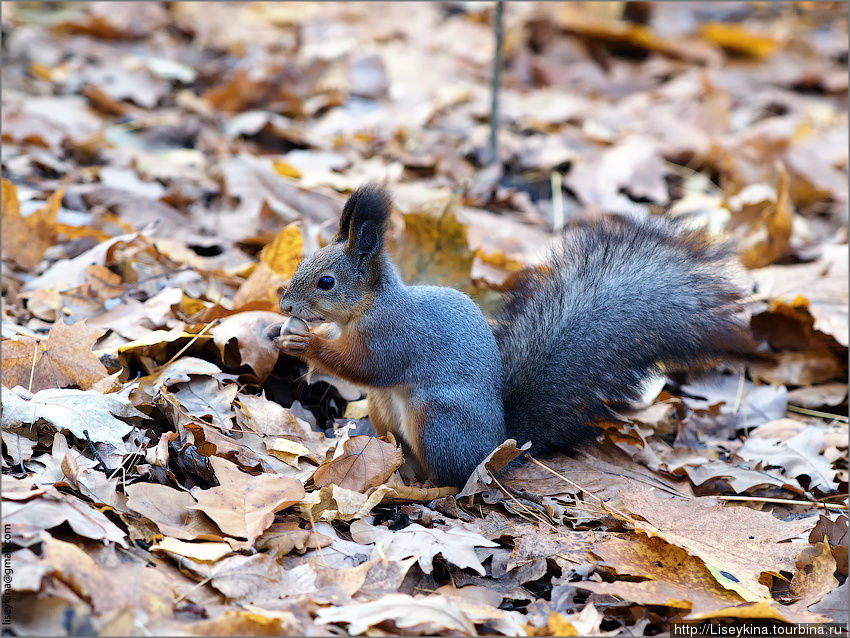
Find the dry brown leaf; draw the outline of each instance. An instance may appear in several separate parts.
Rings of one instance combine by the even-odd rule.
[[[291,478],[267,474],[252,476],[240,471],[236,465],[219,457],[210,457],[210,461],[220,482],[220,486],[204,490],[196,489],[192,491],[198,503],[187,507],[206,513],[226,533],[237,537],[246,538],[251,545],[263,531],[270,526],[274,519],[274,513],[299,502],[304,498],[305,492],[302,484]]]
[[[235,338],[241,362],[251,367],[259,379],[263,380],[270,374],[279,356],[279,352],[265,335],[265,330],[269,325],[280,322],[282,316],[273,312],[259,311],[249,311],[240,313],[226,318],[217,326],[212,329],[213,339],[224,357],[226,345],[231,339]]]
[[[332,543],[332,539],[316,531],[299,527],[298,522],[284,522],[274,524],[267,528],[255,542],[255,546],[259,551],[268,550],[276,552],[278,556],[284,556],[294,549],[300,550],[326,547]]]
[[[788,265],[775,265],[751,271],[759,293],[773,301],[772,311],[787,314],[790,308],[784,312],[775,302],[783,302],[800,312],[811,315],[814,320],[813,328],[831,336],[843,346],[847,347],[850,330],[848,320],[848,279],[846,269],[848,261],[848,244],[825,246],[823,258],[812,263]]]
[[[842,362],[836,354],[829,350],[824,349],[799,352],[789,351],[778,353],[774,362],[756,362],[749,365],[749,370],[754,380],[779,385],[810,386],[816,384],[821,384],[842,377]]]
[[[650,579],[644,582],[632,582],[616,581],[612,583],[581,582],[575,584],[580,588],[624,598],[643,605],[663,605],[687,609],[694,613],[702,613],[724,608],[744,601],[740,596],[718,584],[701,559],[688,554],[684,549],[668,543],[661,539],[639,534],[629,539],[611,539],[593,546],[591,551],[601,557],[607,565],[621,575],[639,576]]]
[[[432,596],[416,598],[403,594],[390,594],[376,601],[318,609],[317,621],[324,624],[345,623],[349,633],[353,635],[365,633],[369,628],[389,620],[393,621],[397,627],[428,635],[447,631],[456,632],[466,635],[475,635],[476,631],[472,623],[453,601],[441,596]]]
[[[762,573],[779,575],[781,571],[793,571],[791,567],[798,552],[797,545],[780,542],[797,536],[813,527],[815,521],[811,517],[792,521],[782,521],[769,513],[757,511],[744,506],[721,506],[712,498],[700,498],[685,500],[647,490],[642,494],[624,495],[623,508],[649,522],[634,521],[635,528],[686,550],[689,554],[700,558],[720,585],[739,594],[745,601],[757,602],[771,599],[769,590],[762,582]]]
[[[848,573],[848,519],[846,515],[838,515],[834,521],[821,513],[817,524],[809,536],[809,543],[816,543],[827,541],[831,548],[836,562],[838,572],[846,577]]]
[[[522,448],[518,448],[514,439],[508,439],[500,445],[476,466],[457,498],[469,496],[482,491],[488,491],[493,483],[493,474],[499,471],[530,447],[528,442]]]
[[[579,613],[564,615],[557,612],[550,613],[544,632],[534,635],[573,636],[587,636],[601,634],[600,625],[605,618],[595,607],[592,603],[588,603]]]
[[[758,268],[770,265],[783,257],[788,250],[792,231],[792,207],[789,194],[789,181],[788,174],[784,167],[780,167],[775,190],[769,188],[762,184],[754,184],[747,187],[728,201],[733,214],[732,221],[729,226],[739,237],[738,251],[742,264],[748,268]]]
[[[505,568],[510,571],[521,565],[540,559],[556,558],[577,564],[586,564],[589,558],[587,551],[595,547],[592,543],[594,539],[586,532],[573,531],[568,534],[564,533],[553,534],[531,526],[518,526],[514,540],[514,546]],[[518,533],[520,529],[524,529],[522,533]]]
[[[203,513],[191,508],[197,503],[189,493],[154,483],[136,483],[124,486],[128,498],[127,507],[153,521],[164,535],[186,540],[200,539],[218,541],[222,536],[219,530]]]
[[[207,619],[191,623],[185,626],[185,630],[193,635],[206,636],[271,636],[304,635],[308,633],[306,626],[297,620],[294,613],[275,610],[266,611],[252,606],[251,611],[235,610],[228,610],[220,617]]]
[[[108,375],[108,371],[92,351],[95,342],[104,334],[104,330],[87,326],[85,321],[69,325],[60,320],[53,325],[45,342],[24,337],[19,341],[3,340],[2,345],[2,384],[9,388],[19,385],[33,392],[50,388],[63,388],[73,386],[86,390]]]
[[[334,459],[318,468],[313,475],[313,483],[321,488],[332,483],[344,488],[364,493],[370,488],[384,483],[396,469],[400,468],[403,458],[401,448],[393,442],[388,442],[371,436],[355,436],[346,440],[342,447],[342,454],[337,453]]]
[[[436,284],[454,286],[467,286],[475,252],[470,249],[467,237],[467,226],[458,221],[454,212],[457,202],[454,195],[435,192],[429,201],[416,203],[404,216],[404,232],[396,253],[399,257],[398,266],[403,278],[406,282],[420,284]]]
[[[57,232],[57,213],[65,193],[64,186],[50,196],[44,206],[25,217],[21,215],[16,188],[14,183],[2,178],[2,250],[4,257],[13,260],[24,270],[31,270],[41,259],[47,249],[55,243]]]
[[[262,310],[274,313],[279,307],[281,288],[287,283],[288,278],[276,272],[266,263],[260,262],[248,278],[240,287],[234,296],[233,303],[235,309],[245,311],[249,310],[253,311]]]
[[[708,22],[700,26],[700,35],[709,41],[735,53],[747,55],[756,58],[765,58],[770,56],[780,47],[780,41],[771,35],[756,33],[738,24],[727,22]]]
[[[803,550],[796,563],[798,571],[794,575],[790,585],[790,592],[794,595],[800,597],[798,604],[803,607],[807,608],[818,602],[827,594],[838,586],[838,582],[834,575],[837,566],[827,542],[821,542]]]
[[[264,436],[273,437],[287,436],[300,437],[311,434],[312,431],[307,424],[300,422],[290,410],[273,401],[266,398],[264,394],[257,396],[238,394],[236,402],[241,409],[236,414],[237,423],[241,426]]]

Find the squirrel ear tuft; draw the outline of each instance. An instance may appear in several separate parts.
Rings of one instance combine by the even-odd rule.
[[[370,256],[378,251],[383,245],[383,239],[392,204],[389,194],[380,186],[373,184],[367,184],[354,191],[346,203],[342,213],[335,242],[347,242],[346,251],[350,253]]]

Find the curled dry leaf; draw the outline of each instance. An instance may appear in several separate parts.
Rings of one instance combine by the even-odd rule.
[[[809,489],[818,489],[824,492],[832,492],[837,489],[836,472],[821,453],[824,446],[824,433],[816,426],[808,426],[798,434],[784,441],[777,439],[769,439],[758,437],[749,437],[738,452],[741,457],[750,460],[756,460],[769,466],[780,467],[787,476],[795,478],[803,476],[809,477]]]
[[[818,602],[827,594],[838,586],[838,582],[834,575],[837,567],[828,543],[824,541],[808,547],[802,551],[796,563],[797,570],[790,584],[790,592],[794,595],[800,597],[799,604],[807,608]]]
[[[280,322],[281,314],[265,311],[250,311],[236,314],[226,318],[217,326],[212,329],[213,338],[222,355],[225,356],[225,347],[231,339],[235,339],[238,350],[242,363],[251,367],[259,379],[265,379],[272,370],[279,356],[279,352],[265,336],[265,329],[271,324]]]
[[[13,538],[26,544],[39,537],[44,531],[67,523],[75,533],[90,539],[114,542],[126,547],[125,534],[103,514],[77,498],[61,494],[57,491],[51,491],[33,500],[4,502],[4,522],[11,525]]]

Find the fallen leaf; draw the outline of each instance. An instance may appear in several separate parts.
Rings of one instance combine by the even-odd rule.
[[[645,519],[649,523],[634,522],[635,527],[651,536],[657,536],[701,559],[713,576],[721,586],[738,594],[747,602],[770,601],[770,591],[761,581],[763,572],[779,575],[782,571],[792,571],[791,566],[798,552],[797,545],[780,542],[794,537],[811,528],[815,522],[810,518],[793,521],[781,521],[768,512],[760,512],[744,506],[721,506],[712,498],[683,499],[645,490],[642,496],[635,495],[623,496],[623,508]]]
[[[376,543],[373,558],[382,555],[387,559],[396,560],[411,557],[417,557],[421,569],[426,573],[432,573],[434,556],[441,554],[446,561],[461,568],[469,568],[484,576],[485,571],[474,551],[474,547],[494,547],[499,546],[476,533],[460,528],[453,527],[445,529],[435,528],[427,528],[415,523],[394,532],[379,526],[373,526],[365,520],[357,520],[352,523],[350,528],[353,539],[359,543]],[[381,552],[376,548],[381,545]]]
[[[41,260],[46,250],[55,243],[57,232],[57,212],[61,204],[65,191],[64,186],[50,196],[44,206],[26,216],[21,215],[16,188],[13,183],[3,177],[2,182],[2,222],[3,226],[2,243],[2,250],[5,257],[12,260],[25,270],[30,270]]]
[[[84,321],[69,325],[60,320],[53,324],[46,341],[39,341],[24,337],[19,341],[3,340],[2,345],[3,356],[2,369],[3,385],[10,389],[19,385],[33,392],[51,388],[63,388],[75,385],[86,391],[108,375],[108,370],[91,351],[96,341],[104,334],[104,330],[87,326]]]
[[[319,467],[313,474],[313,483],[320,487],[333,483],[347,489],[361,492],[385,482],[394,471],[400,467],[403,459],[402,450],[393,442],[387,442],[371,436],[354,436],[345,441],[342,447],[343,453],[335,456],[333,460]]]
[[[126,445],[123,438],[132,431],[133,427],[115,417],[130,417],[149,418],[130,404],[128,400],[114,394],[106,395],[97,392],[68,389],[48,389],[37,392],[29,399],[23,399],[13,392],[3,387],[2,392],[3,409],[2,420],[3,427],[14,427],[21,424],[35,423],[42,418],[59,430],[67,430],[80,440],[87,440],[86,432],[92,441],[108,443],[120,453],[126,452]]]
[[[266,474],[251,476],[239,470],[236,465],[218,457],[209,457],[221,485],[207,490],[194,489],[193,494],[197,501],[197,505],[189,505],[190,509],[201,511],[208,515],[226,533],[237,537],[246,538],[251,545],[256,539],[274,520],[274,513],[299,502],[305,495],[304,489],[301,483],[291,478]]]
[[[279,356],[279,352],[265,335],[264,330],[273,323],[280,323],[281,315],[275,313],[263,311],[251,311],[236,314],[222,320],[220,324],[212,329],[213,339],[224,357],[225,348],[231,339],[235,339],[241,361],[252,368],[259,379],[265,379],[271,372]]]
[[[656,537],[649,537],[641,534],[629,539],[610,539],[593,546],[591,551],[601,557],[607,565],[621,575],[638,576],[649,579],[641,582],[616,581],[612,583],[578,582],[576,586],[601,594],[609,594],[644,605],[662,605],[685,609],[695,615],[728,607],[745,601],[738,594],[720,585],[700,558],[689,555],[687,551]]]
[[[98,510],[94,509],[78,499],[71,496],[61,494],[56,490],[32,500],[4,502],[4,522],[11,525],[11,531],[17,539],[28,543],[40,537],[44,530],[48,530],[67,523],[75,533],[87,538],[117,543],[127,548],[125,533]]]
[[[809,426],[795,436],[785,441],[750,436],[738,452],[741,457],[750,460],[756,460],[769,466],[780,467],[786,475],[794,478],[804,476],[809,477],[809,489],[819,489],[826,492],[837,491],[836,474],[831,465],[820,453],[824,443],[824,433],[815,426]]]
[[[427,635],[447,631],[457,632],[466,635],[475,635],[476,631],[472,623],[453,602],[442,596],[432,596],[415,598],[405,594],[390,594],[376,601],[331,607],[318,610],[317,620],[323,624],[344,623],[348,625],[347,630],[351,636],[366,633],[369,628],[389,620],[393,621],[399,629],[406,629]]]
[[[153,521],[164,535],[184,540],[220,540],[221,534],[218,529],[203,512],[194,508],[197,502],[188,492],[176,490],[167,486],[150,483],[135,483],[125,486],[125,492],[128,496],[127,507]]]
[[[232,548],[228,543],[222,542],[185,542],[172,537],[164,537],[157,543],[151,547],[151,551],[158,551],[179,556],[183,556],[197,561],[208,562],[215,562],[224,557],[232,553]]]

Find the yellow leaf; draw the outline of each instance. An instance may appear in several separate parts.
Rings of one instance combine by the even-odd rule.
[[[767,58],[777,51],[780,43],[777,39],[769,35],[754,33],[737,24],[718,22],[710,22],[703,25],[700,30],[700,36],[723,48],[733,52],[757,58]]]
[[[290,280],[303,256],[303,238],[300,230],[296,224],[290,224],[281,230],[270,244],[264,247],[260,255],[260,262],[266,264],[277,274]]]
[[[301,172],[295,167],[287,162],[280,160],[273,162],[273,169],[281,176],[290,178],[299,179],[302,177]]]

